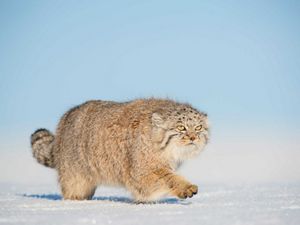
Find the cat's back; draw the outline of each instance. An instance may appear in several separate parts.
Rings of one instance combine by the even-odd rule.
[[[166,108],[172,108],[179,104],[174,101],[165,99],[148,98],[150,99],[138,99],[130,101],[122,102],[110,101],[98,100],[94,100],[88,101],[79,106],[78,109],[87,113],[91,115],[96,114],[102,114],[106,116],[110,116],[123,113],[130,114],[145,114],[152,113],[159,110]],[[76,106],[74,109],[76,110]]]
[[[70,109],[70,110],[66,112],[62,118],[62,120],[66,119],[71,120],[76,119],[74,120],[79,120],[80,117],[87,119],[97,116],[101,116],[101,118],[112,115],[114,112],[118,112],[124,103],[117,102],[113,101],[97,100],[91,100],[83,103]]]
[[[130,123],[137,118],[143,118],[144,121],[148,121],[149,117],[153,112],[169,110],[176,107],[179,104],[172,100],[164,99],[148,98],[150,99],[137,99],[132,101],[122,102],[111,101],[97,100],[91,100],[72,108],[68,111],[65,114],[62,118],[59,127],[63,127],[70,126],[67,128],[74,127],[89,127],[97,125],[102,126],[109,126],[116,123],[122,124],[126,126]]]

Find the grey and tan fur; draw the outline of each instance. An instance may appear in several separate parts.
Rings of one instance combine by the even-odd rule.
[[[91,199],[98,185],[117,185],[126,187],[132,194],[136,202],[146,202],[155,200],[168,194],[183,198],[191,197],[198,192],[198,187],[194,185],[175,173],[176,170],[183,161],[198,155],[207,143],[208,139],[208,127],[207,116],[187,104],[182,104],[171,100],[153,99],[142,99],[121,103],[106,101],[89,101],[71,109],[63,115],[58,125],[55,136],[46,129],[39,129],[31,135],[31,142],[33,155],[39,163],[57,170],[64,199],[80,200]]]

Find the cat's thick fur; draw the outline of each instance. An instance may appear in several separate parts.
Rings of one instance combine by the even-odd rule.
[[[171,194],[180,198],[191,197],[199,191],[197,187],[174,172],[183,161],[196,155],[203,149],[208,140],[208,129],[207,116],[187,104],[182,104],[171,100],[153,99],[142,99],[121,103],[106,101],[89,101],[66,112],[61,119],[54,135],[45,129],[39,129],[31,135],[31,143],[34,157],[43,165],[54,168],[58,171],[59,181],[64,199],[71,199],[76,200],[91,199],[98,185],[116,185],[125,186],[133,195],[136,201],[143,202],[155,200],[167,194]]]

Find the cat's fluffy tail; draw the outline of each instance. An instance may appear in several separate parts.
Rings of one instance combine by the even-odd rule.
[[[39,163],[48,167],[54,168],[55,166],[53,151],[53,145],[55,137],[51,132],[46,129],[37,129],[31,136],[31,145],[32,149],[33,157],[36,158]]]

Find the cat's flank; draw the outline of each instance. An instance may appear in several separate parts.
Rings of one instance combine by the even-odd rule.
[[[61,189],[64,199],[78,200],[91,199],[98,185],[117,185],[126,187],[132,194],[136,202],[144,202],[153,201],[168,194],[182,198],[192,197],[198,190],[197,186],[192,184],[182,177],[176,174],[176,170],[183,161],[199,154],[208,141],[208,128],[207,115],[200,112],[188,104],[182,104],[171,100],[153,99],[141,99],[122,103],[107,101],[89,101],[71,109],[63,115],[58,125],[55,135],[45,129],[40,129],[31,134],[31,143],[33,155],[39,163],[57,170]]]

